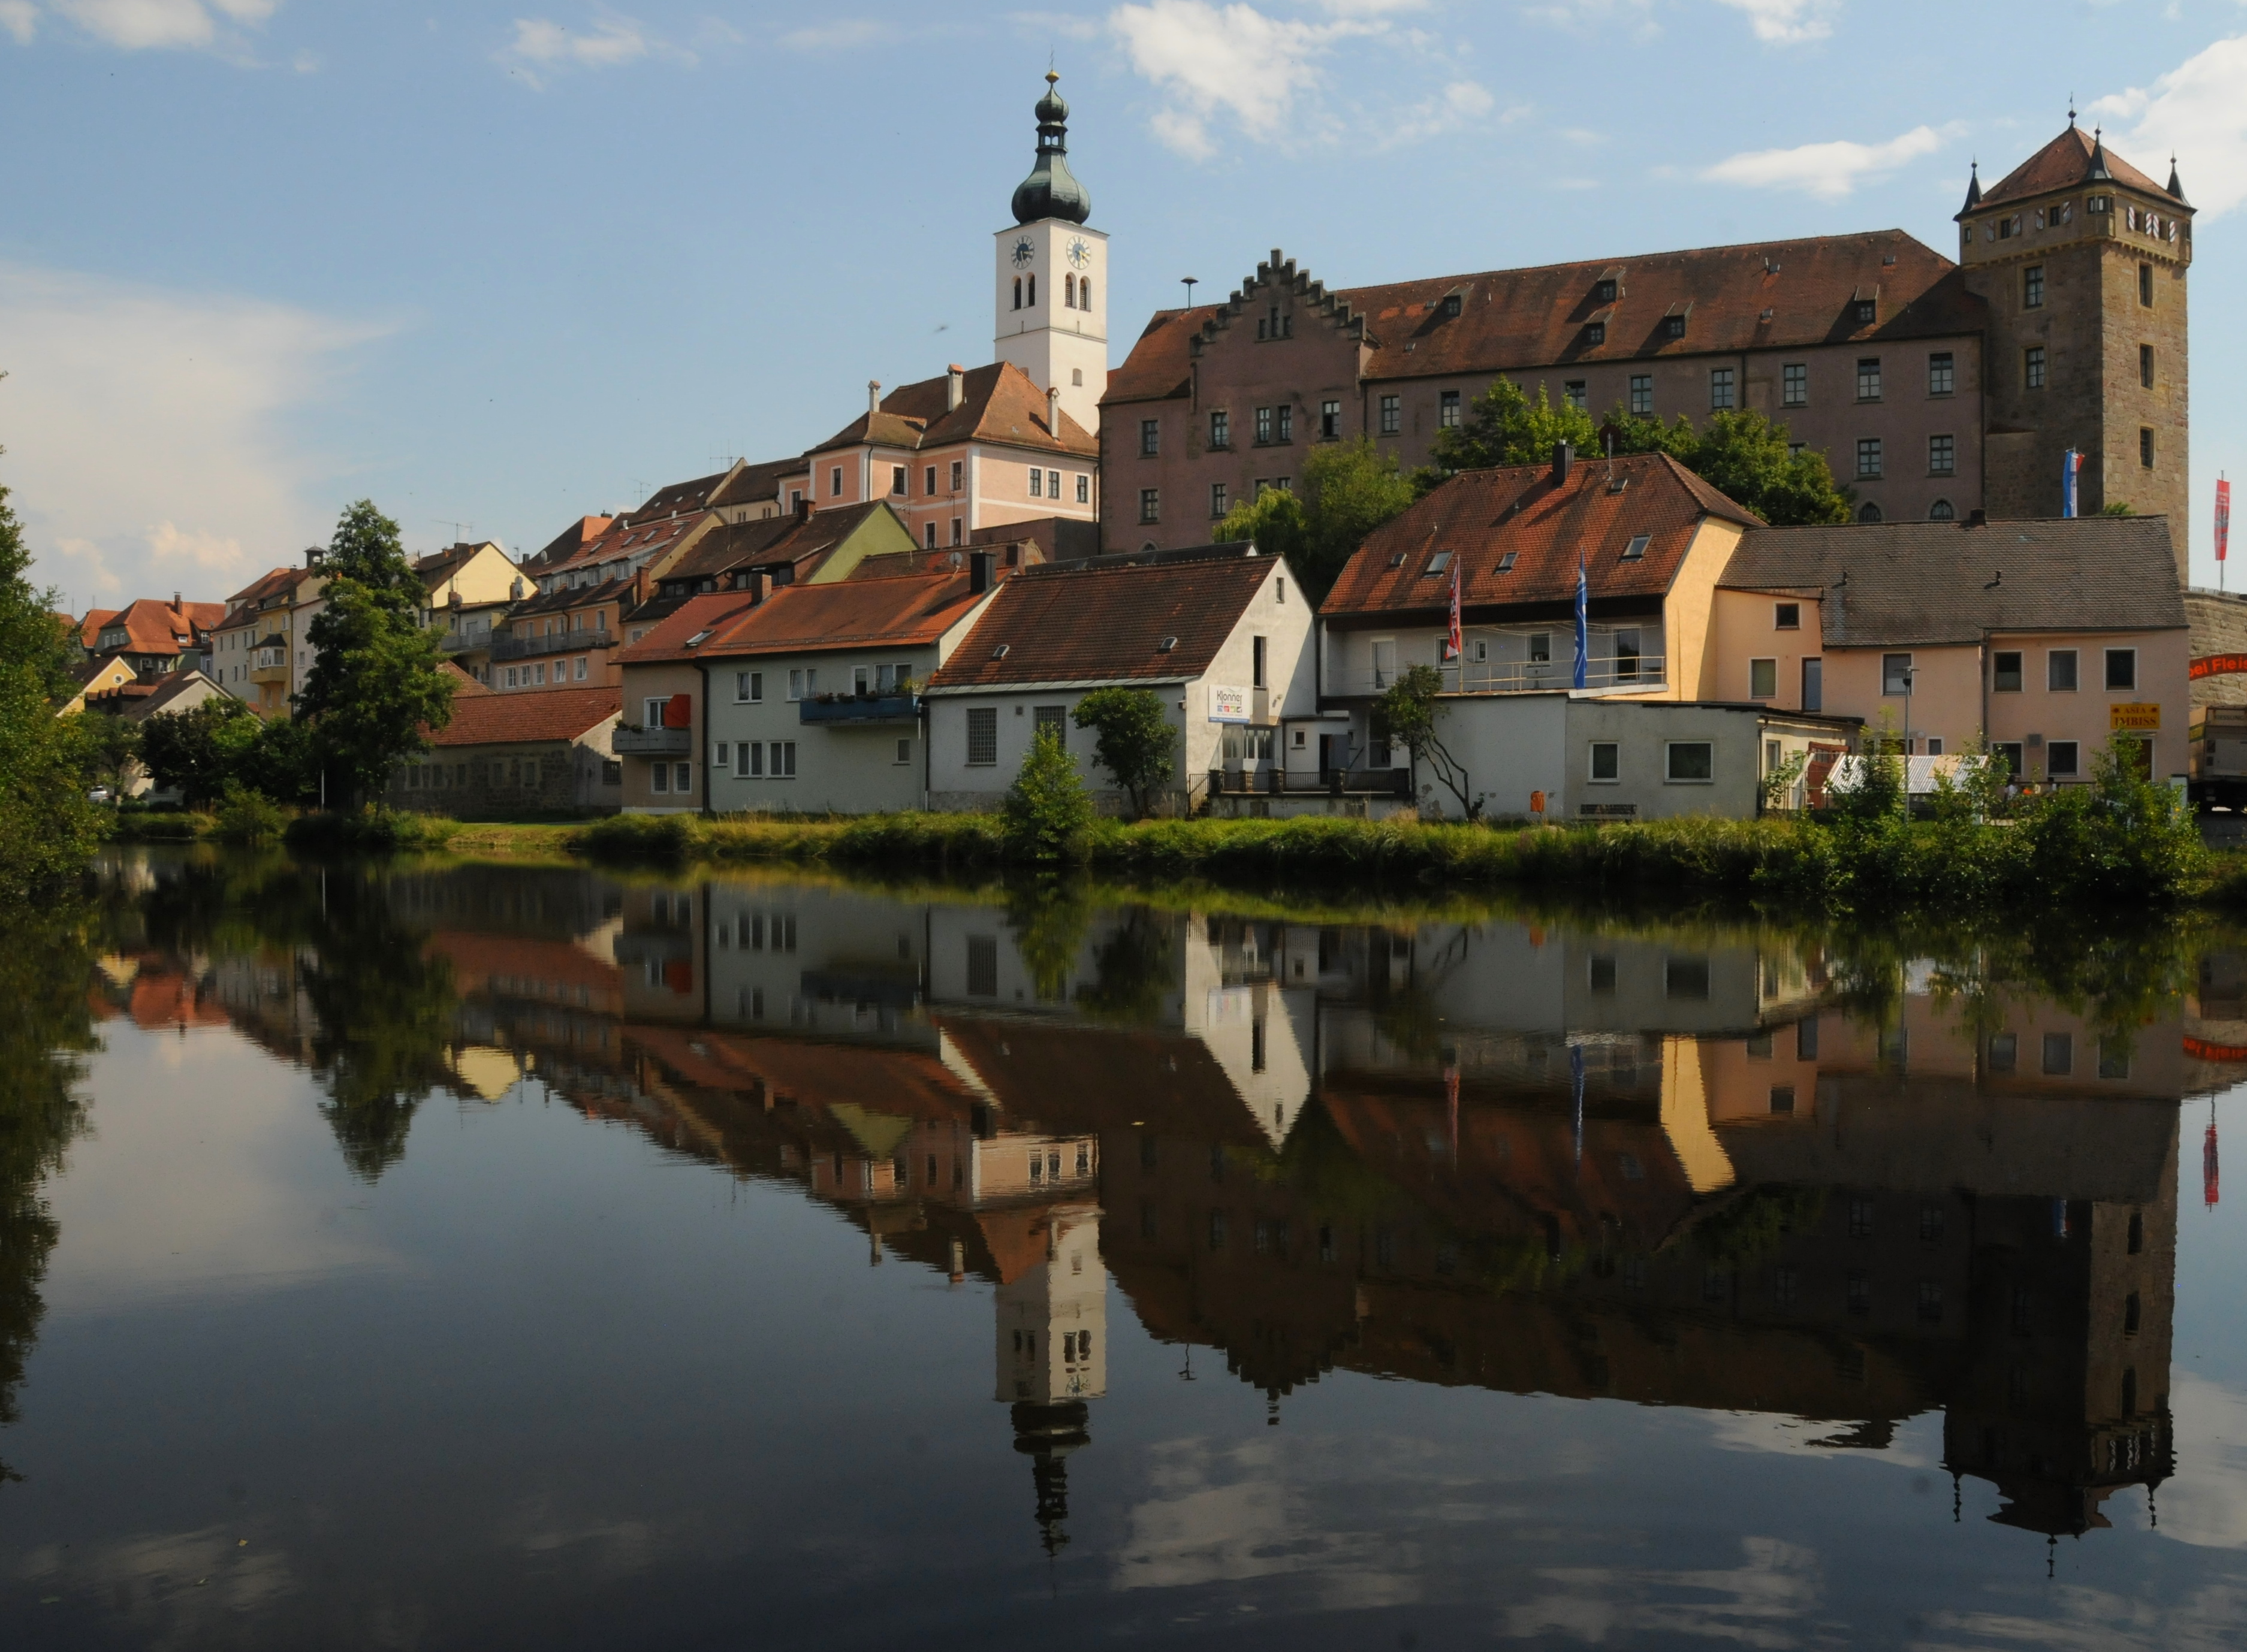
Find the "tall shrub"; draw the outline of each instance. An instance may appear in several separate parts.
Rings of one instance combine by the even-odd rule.
[[[1048,864],[1079,857],[1096,814],[1073,761],[1056,736],[1042,730],[1034,741],[1014,783],[1002,802],[1001,813],[1010,851],[1018,857]]]

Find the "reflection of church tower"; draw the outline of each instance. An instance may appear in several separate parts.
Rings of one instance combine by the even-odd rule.
[[[1038,143],[1034,169],[1014,192],[1012,208],[1016,225],[996,234],[994,358],[1019,366],[1042,390],[1057,390],[1062,408],[1086,431],[1096,433],[1108,369],[1106,318],[1108,297],[1107,236],[1085,226],[1090,207],[1089,193],[1069,171],[1066,160],[1068,106],[1053,88],[1058,76],[1048,73],[1048,91],[1036,106]]]
[[[1016,1449],[1032,1457],[1039,1525],[1049,1555],[1068,1543],[1066,1457],[1089,1442],[1087,1401],[1105,1394],[1107,1273],[1099,1252],[1099,1209],[1092,1205],[1076,1205],[988,1212],[980,1219],[1002,1280],[994,1299],[997,1340],[996,1399],[1011,1403]]]

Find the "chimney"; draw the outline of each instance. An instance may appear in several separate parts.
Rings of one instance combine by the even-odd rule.
[[[868,404],[870,414],[878,411],[880,385],[879,381],[869,379],[867,387],[869,393]]]
[[[1970,510],[1967,518],[1962,526],[1967,529],[1984,528],[1987,524],[1986,510],[1982,508],[1975,508]]]
[[[1047,390],[1047,417],[1048,433],[1057,440],[1059,433],[1058,414],[1059,386],[1051,386]]]
[[[181,593],[175,590],[172,597],[171,606],[174,612],[183,612],[183,608]]]
[[[795,501],[795,515],[799,522],[807,521],[811,512],[811,501],[807,495],[799,495]]]
[[[958,409],[964,399],[965,367],[959,364],[951,364],[948,367],[946,398],[946,411]]]
[[[994,582],[994,554],[986,549],[971,552],[968,558],[969,569],[970,595],[981,595],[990,590]]]
[[[1552,473],[1555,487],[1565,486],[1568,481],[1573,463],[1574,454],[1571,443],[1564,441],[1554,444]]]
[[[753,576],[750,587],[753,604],[761,604],[768,600],[773,593],[772,576],[767,571],[760,570]]]

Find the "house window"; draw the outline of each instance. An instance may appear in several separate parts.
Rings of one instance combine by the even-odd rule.
[[[2013,651],[1998,651],[1992,655],[1992,690],[1998,693],[2020,693],[2024,686],[2024,657],[2021,652]]]
[[[1595,283],[1594,294],[1595,302],[1606,304],[1614,303],[1618,297],[1618,283],[1614,278],[1602,278]]]
[[[1563,386],[1563,397],[1565,405],[1581,411],[1587,406],[1588,394],[1587,380],[1578,379],[1565,381]]]
[[[1143,523],[1153,523],[1159,521],[1159,489],[1150,488],[1141,489],[1139,495],[1139,521]]]
[[[1619,783],[1619,744],[1615,742],[1592,742],[1589,747],[1589,780],[1595,783]]]
[[[896,753],[895,762],[899,765],[908,765],[912,761],[912,741],[910,736],[898,738],[896,742]]]
[[[2072,1072],[2073,1062],[2072,1034],[2066,1033],[2046,1033],[2042,1039],[2043,1053],[2042,1068],[2046,1075],[2066,1075]]]
[[[1080,473],[1076,475],[1076,502],[1082,505],[1089,503],[1089,473]]]
[[[2142,307],[2152,308],[2154,304],[2153,267],[2148,263],[2141,263],[2138,274],[2139,302]]]
[[[795,778],[797,773],[796,758],[796,742],[791,740],[769,742],[768,775],[774,778]]]
[[[651,782],[652,792],[659,795],[668,795],[670,788],[670,767],[667,761],[656,761],[651,767]]]
[[[1947,396],[1953,393],[1955,383],[1955,358],[1952,352],[1929,353],[1928,368],[1928,393],[1931,396]]]
[[[1140,440],[1139,450],[1142,456],[1157,456],[1159,453],[1159,421],[1153,419],[1146,419],[1140,421]]]
[[[2045,346],[2028,346],[2024,354],[2024,379],[2025,389],[2040,390],[2046,386],[2046,353]]]
[[[1779,603],[1774,605],[1774,630],[1799,630],[1800,624],[1800,605],[1797,603]]]
[[[1651,415],[1654,411],[1653,379],[1651,374],[1635,374],[1630,376],[1629,382],[1629,410],[1635,415]]]
[[[1929,474],[1937,476],[1948,476],[1955,474],[1956,440],[1952,434],[1935,434],[1929,436],[1928,452]]]
[[[938,526],[934,519],[925,523],[925,548],[932,550],[938,548]]]
[[[581,682],[586,680],[588,673],[589,657],[582,656],[574,660],[573,673],[573,680]]]
[[[2151,469],[2155,463],[2155,433],[2151,427],[2141,427],[2139,435],[2140,462],[2142,468]]]
[[[1440,427],[1447,428],[1457,427],[1460,421],[1460,393],[1455,390],[1439,392],[1438,423]]]
[[[794,701],[816,697],[816,669],[812,668],[789,671],[788,699]]]
[[[1856,475],[1861,479],[1878,479],[1883,475],[1883,456],[1882,438],[1862,438],[1856,441]]]
[[[713,747],[712,758],[712,766],[714,770],[729,772],[731,766],[731,745],[727,742],[715,742]]]
[[[2079,657],[2076,649],[2052,650],[2047,655],[2047,690],[2051,692],[2074,692],[2079,686]]]
[[[1255,442],[1259,445],[1267,445],[1273,440],[1273,409],[1267,406],[1259,406],[1254,412]]]
[[[995,707],[973,707],[966,712],[966,763],[970,766],[993,766],[997,761],[997,712]]]
[[[2045,272],[2043,265],[2028,266],[2023,272],[2023,304],[2025,308],[2033,309],[2042,307],[2044,302]]]
[[[1938,498],[1930,504],[1928,520],[1940,522],[1948,522],[1955,519],[1955,509],[1950,501],[1946,498]]]
[[[1663,335],[1666,339],[1676,340],[1684,338],[1686,331],[1686,317],[1681,314],[1665,317],[1663,325]]]
[[[1066,706],[1038,706],[1033,708],[1033,740],[1050,739],[1055,746],[1066,748]]]
[[[1209,416],[1209,446],[1213,450],[1229,448],[1229,412],[1225,410],[1212,410]]]
[[[762,778],[764,774],[764,745],[761,742],[743,742],[741,747],[741,776],[744,778]]]
[[[2155,348],[2149,345],[2141,345],[2139,351],[2139,366],[2141,386],[2149,389],[2153,388],[2155,384]]]
[[[958,517],[951,518],[950,543],[956,547],[964,543],[964,519]]]
[[[2046,768],[2048,775],[2054,778],[2076,776],[2080,772],[2080,747],[2077,741],[2053,741],[2046,744]]]
[[[1642,559],[1650,542],[1650,535],[1642,534],[1633,537],[1627,544],[1618,560],[1636,560]]]
[[[843,468],[838,465],[832,468],[830,474],[830,497],[841,497],[843,488]]]
[[[684,795],[690,793],[692,789],[691,776],[691,762],[680,761],[673,765],[673,788],[675,793]]]
[[[1883,695],[1902,695],[1909,693],[1913,676],[1913,656],[1909,653],[1888,653],[1882,656],[1882,692]]]
[[[650,697],[644,701],[644,728],[657,729],[663,727],[667,699],[660,697]]]
[[[2135,648],[2109,648],[2105,651],[2105,686],[2109,691],[2133,691],[2137,687],[2136,652]]]
[[[1028,496],[1035,499],[1042,497],[1043,471],[1033,466],[1028,472]]]
[[[1777,692],[1777,660],[1773,659],[1751,659],[1749,693],[1751,699],[1764,700],[1775,698]]]
[[[1281,404],[1274,408],[1275,425],[1274,440],[1286,444],[1292,441],[1292,404]]]
[[[1220,481],[1210,484],[1210,515],[1212,521],[1222,519],[1228,512],[1228,488],[1226,483]]]
[[[1587,324],[1583,329],[1583,342],[1587,347],[1601,346],[1605,343],[1607,328],[1604,321],[1595,321]]]
[[[1708,783],[1713,781],[1713,743],[1706,741],[1670,741],[1666,747],[1666,781],[1670,783]]]
[[[1457,294],[1445,295],[1442,302],[1442,314],[1446,317],[1456,317],[1460,315],[1462,307],[1461,297]]]
[[[1782,405],[1790,408],[1807,406],[1807,364],[1788,364],[1782,366]]]
[[[1061,473],[1056,470],[1049,470],[1046,473],[1048,496],[1057,501],[1062,498],[1062,481]]]
[[[741,672],[736,673],[737,703],[761,703],[763,697],[762,673],[759,672]]]
[[[1733,409],[1735,403],[1735,375],[1733,368],[1713,368],[1710,373],[1710,406],[1712,411]]]
[[[1322,440],[1332,440],[1339,439],[1341,433],[1341,404],[1339,400],[1328,399],[1322,402],[1320,434]]]
[[[1861,300],[1854,303],[1854,319],[1858,325],[1867,325],[1874,324],[1877,319],[1876,300]]]
[[[1395,435],[1399,433],[1401,427],[1401,399],[1397,395],[1385,394],[1380,397],[1378,406],[1378,431],[1382,435]]]
[[[1856,365],[1856,398],[1861,401],[1880,399],[1882,395],[1881,360],[1876,358],[1859,358]]]

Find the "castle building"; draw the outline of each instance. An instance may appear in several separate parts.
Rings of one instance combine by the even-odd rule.
[[[1588,411],[1669,418],[1754,410],[1786,425],[1796,444],[1823,452],[1865,521],[2062,515],[2062,454],[2081,452],[2080,511],[2117,504],[2181,516],[2185,503],[2186,289],[2191,213],[2176,177],[2159,187],[2072,125],[1985,195],[1975,182],[1960,216],[1962,260],[1956,263],[1899,229],[1670,252],[1331,290],[1276,249],[1223,303],[1158,311],[1110,379],[1101,405],[1103,548],[1164,549],[1199,543],[1235,502],[1300,482],[1303,454],[1315,444],[1368,437],[1407,468],[1429,462],[1433,443],[1500,374]]]

